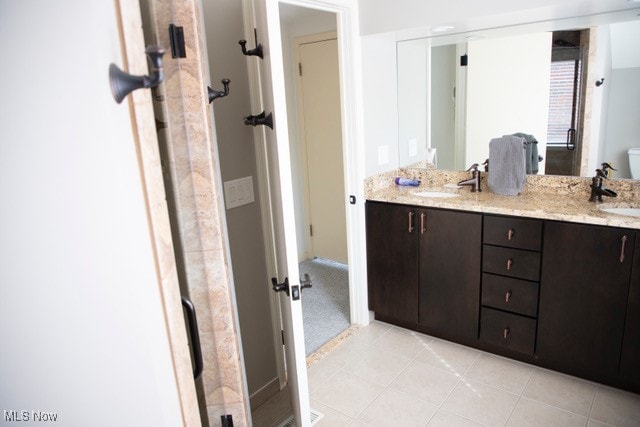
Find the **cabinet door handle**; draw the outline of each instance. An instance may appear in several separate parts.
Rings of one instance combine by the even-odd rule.
[[[508,326],[504,328],[503,333],[503,338],[506,340],[510,333],[510,329]]]
[[[506,269],[509,270],[510,270],[513,264],[513,260],[508,258],[507,263]]]
[[[420,230],[421,234],[424,234],[426,232],[425,221],[426,214],[425,213],[421,213],[420,216]]]
[[[508,239],[509,241],[512,240],[513,237],[515,232],[514,231],[513,229],[509,229],[507,235],[508,233]]]
[[[414,228],[413,224],[413,220],[414,212],[409,212],[408,215],[408,232],[411,234]]]
[[[623,235],[621,239],[621,251],[619,260],[621,264],[622,262],[623,264],[625,257],[625,249],[626,245],[627,237],[626,235]]]
[[[505,302],[508,303],[509,303],[510,299],[512,295],[512,290],[507,290],[505,294]]]

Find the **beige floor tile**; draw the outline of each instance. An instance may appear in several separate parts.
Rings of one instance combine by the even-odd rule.
[[[507,420],[518,400],[518,396],[480,383],[468,380],[461,381],[453,392],[446,400],[442,406],[443,409],[457,414],[487,426],[503,426]]]
[[[367,348],[351,362],[343,368],[343,370],[384,385],[388,385],[396,378],[399,373],[409,365],[411,359],[383,350],[372,348]]]
[[[376,383],[346,372],[341,371],[330,380],[311,393],[311,398],[340,412],[354,418],[363,410],[383,391],[384,387]]]
[[[423,351],[432,340],[432,338],[414,331],[393,327],[382,335],[371,344],[373,347],[393,352],[402,356],[410,358],[414,358],[418,354]]]
[[[315,363],[307,370],[309,386],[309,390],[312,391],[316,389],[327,381],[340,370],[339,366],[331,364],[324,359],[320,359]]]
[[[270,398],[260,406],[252,411],[252,417],[255,425],[258,425],[262,427],[269,427],[273,425],[278,421],[293,413],[289,388],[285,387],[284,389]]]
[[[414,361],[391,383],[390,388],[404,393],[421,400],[437,405],[442,403],[455,387],[460,379],[453,374],[445,371],[416,361]]]
[[[562,374],[546,370],[535,368],[532,376],[523,393],[523,396],[529,398],[540,401],[583,416],[588,416],[595,392],[596,387],[592,384],[582,380]]]
[[[537,427],[541,426],[550,427],[581,427],[586,425],[587,418],[543,403],[525,398],[521,398],[518,402],[514,411],[507,423],[507,427]]]
[[[478,427],[482,426],[482,425],[473,421],[447,411],[441,409],[440,408],[427,425],[427,426],[432,427]]]
[[[362,328],[355,334],[349,340],[359,342],[366,344],[370,344],[390,329],[392,326],[386,323],[374,320],[368,325]]]
[[[370,405],[361,413],[358,419],[371,426],[388,427],[388,426],[419,427],[425,426],[427,422],[436,411],[437,407],[417,399],[411,397],[397,391],[387,389]]]
[[[481,352],[467,347],[441,340],[433,340],[415,359],[419,361],[438,368],[447,370],[457,375],[462,376],[475,360]]]
[[[640,395],[614,389],[602,387],[598,387],[591,414],[591,419],[616,426],[640,426]]]
[[[368,425],[356,419],[348,426],[351,427],[365,427]]]
[[[610,425],[599,422],[592,419],[589,419],[588,424],[587,422],[587,427],[611,427]]]
[[[353,422],[353,418],[347,416],[326,406],[315,400],[311,400],[311,408],[323,414],[323,416],[313,427],[344,427],[348,426]]]
[[[341,367],[342,367],[353,360],[363,351],[368,347],[366,345],[360,342],[348,340],[335,348],[332,352],[328,354],[322,359],[327,363]]]
[[[515,394],[521,394],[533,372],[533,367],[525,364],[512,361],[485,353],[482,353],[466,373],[465,377],[490,385]]]

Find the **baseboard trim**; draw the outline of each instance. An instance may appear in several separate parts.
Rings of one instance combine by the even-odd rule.
[[[254,410],[265,402],[271,397],[280,391],[279,383],[279,379],[280,378],[276,377],[258,390],[250,395],[250,400],[251,410]]]

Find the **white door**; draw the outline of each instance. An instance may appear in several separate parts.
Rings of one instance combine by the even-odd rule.
[[[333,39],[299,44],[298,53],[300,66],[299,73],[302,103],[302,117],[306,149],[311,235],[311,241],[314,256],[347,264],[346,216],[345,209],[346,202],[344,178],[339,74],[337,40]]]
[[[0,118],[0,276],[0,335],[3,341],[0,357],[0,399],[4,421],[60,421],[60,425],[183,426],[188,416],[182,414],[155,263],[129,101],[117,105],[110,91],[108,69],[111,62],[124,66],[115,1],[49,0],[0,1],[0,49],[7,58],[0,70],[3,109]]]
[[[264,110],[274,115],[274,130],[264,126],[269,178],[269,186],[277,267],[277,281],[282,284],[287,277],[291,290],[290,295],[280,292],[281,309],[284,334],[288,384],[291,391],[295,419],[298,426],[310,426],[310,410],[305,351],[298,265],[298,254],[297,247],[287,120],[284,76],[278,2],[277,0],[254,0],[254,11],[258,42],[264,45],[264,59],[254,59],[260,62],[260,77]]]

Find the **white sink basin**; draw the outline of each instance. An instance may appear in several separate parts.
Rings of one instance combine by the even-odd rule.
[[[636,217],[640,217],[640,208],[612,208],[600,207],[601,210],[610,213],[614,213],[614,214],[630,216]]]
[[[446,192],[432,191],[423,191],[425,192],[421,192],[415,193],[416,196],[434,198],[449,198],[458,197],[461,195],[459,194]]]

